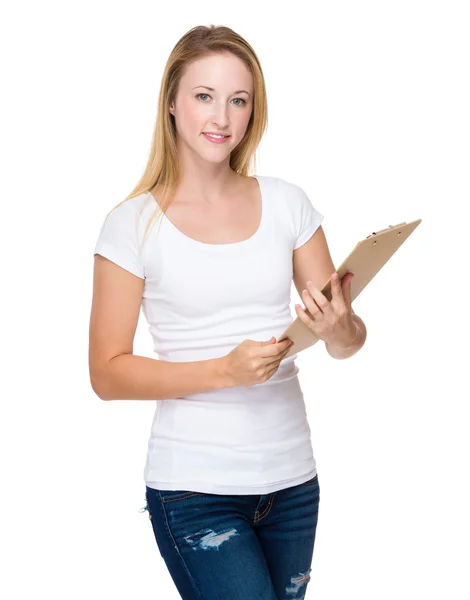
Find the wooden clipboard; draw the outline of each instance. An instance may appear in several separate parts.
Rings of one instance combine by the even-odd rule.
[[[354,273],[354,277],[351,282],[351,302],[356,298],[422,221],[422,219],[418,219],[409,223],[404,222],[373,233],[359,242],[337,270],[341,280],[348,272]],[[286,355],[285,359],[313,345],[320,339],[297,317],[281,335],[276,342],[289,338],[295,343]],[[331,287],[331,275],[321,291],[330,302],[332,298]],[[311,318],[311,314],[305,306],[306,314]]]

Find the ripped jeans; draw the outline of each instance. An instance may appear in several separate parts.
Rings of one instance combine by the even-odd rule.
[[[181,490],[157,490],[146,486],[146,505],[141,511],[148,511],[154,534],[160,553],[183,600],[304,600],[310,574],[318,516],[320,492],[318,474],[307,482],[263,495],[223,495]]]

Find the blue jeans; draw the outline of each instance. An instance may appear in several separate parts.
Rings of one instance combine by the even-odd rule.
[[[146,505],[143,510],[148,510],[154,534],[160,553],[183,600],[303,600],[310,575],[318,516],[320,493],[318,474],[307,482],[263,495],[223,495],[180,490],[157,490],[146,486]]]

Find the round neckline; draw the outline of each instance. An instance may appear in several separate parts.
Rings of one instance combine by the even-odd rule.
[[[201,249],[211,251],[227,251],[247,248],[256,243],[264,228],[266,220],[266,201],[265,194],[261,180],[262,176],[257,175],[249,176],[257,180],[259,188],[261,200],[261,219],[257,230],[252,236],[244,240],[237,242],[217,244],[208,243],[197,240],[187,235],[177,228],[169,218],[162,211],[162,217],[167,223],[172,231],[178,235],[178,237],[189,245],[195,246]],[[151,199],[158,203],[150,191],[148,193]]]

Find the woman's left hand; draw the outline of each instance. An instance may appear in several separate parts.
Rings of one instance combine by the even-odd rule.
[[[307,289],[302,291],[302,298],[306,307],[313,318],[309,317],[306,311],[299,305],[295,304],[298,317],[307,325],[316,336],[332,347],[348,347],[355,338],[357,331],[357,325],[352,317],[350,284],[354,274],[348,272],[340,281],[339,274],[335,271],[331,278],[332,301],[328,300],[318,288],[314,287],[310,281],[307,282]]]

